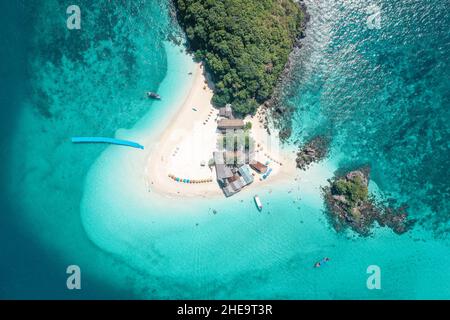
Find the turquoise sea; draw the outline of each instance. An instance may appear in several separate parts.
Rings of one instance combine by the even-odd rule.
[[[245,192],[229,199],[168,200],[152,193],[145,181],[145,161],[149,151],[156,146],[155,136],[164,128],[189,86],[189,73],[193,68],[192,60],[182,47],[168,41],[180,32],[170,17],[167,0],[114,1],[78,1],[82,14],[82,30],[66,29],[66,8],[73,3],[55,0],[2,2],[1,37],[4,45],[0,55],[1,147],[0,196],[0,298],[117,299],[235,298],[272,299],[450,299],[450,260],[449,159],[450,45],[448,1],[374,0],[380,11],[380,28],[371,29],[366,20],[373,12],[367,1],[305,0],[311,17],[301,49],[295,53],[292,74],[284,87],[283,100],[295,110],[290,148],[316,134],[327,134],[333,139],[330,158],[305,172],[299,172],[294,186],[268,186],[258,192],[266,207],[260,214],[255,210],[251,193]],[[323,211],[320,189],[337,168],[369,163],[372,167],[371,190],[380,196],[408,203],[410,215],[418,221],[413,230],[400,236],[385,228],[375,228],[372,236],[363,239],[349,231],[337,233],[331,227]],[[99,145],[72,146],[69,138],[74,135],[113,136],[140,141],[146,146],[145,152]],[[82,271],[82,290],[66,290],[66,266],[78,264]],[[381,290],[367,290],[367,266],[378,265],[381,269]],[[144,98],[145,90],[158,91],[165,99],[155,103]],[[326,256],[332,259],[324,268],[314,269],[312,264]]]

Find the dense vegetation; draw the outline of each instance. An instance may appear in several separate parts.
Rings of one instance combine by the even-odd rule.
[[[347,180],[343,178],[335,180],[332,184],[332,190],[333,194],[345,196],[351,207],[353,207],[362,202],[367,201],[368,197],[368,189],[360,177],[356,177],[351,180]]]
[[[386,226],[392,229],[395,233],[401,234],[407,231],[413,227],[415,220],[409,219],[405,204],[397,208],[392,206],[392,200],[382,201],[376,200],[376,198],[369,195],[368,188],[370,169],[369,165],[353,171],[345,173],[341,170],[338,170],[337,175],[329,181],[331,185],[323,187],[323,193],[328,215],[335,229],[340,230],[350,227],[360,235],[367,236],[371,234],[371,229],[375,222],[382,227]]]
[[[178,20],[186,32],[191,49],[195,52],[196,57],[204,61],[212,75],[216,88],[213,100],[214,105],[220,106],[231,103],[235,112],[242,115],[255,112],[257,106],[270,98],[277,80],[284,68],[290,52],[299,33],[303,14],[298,5],[291,0],[174,0],[177,11]]]

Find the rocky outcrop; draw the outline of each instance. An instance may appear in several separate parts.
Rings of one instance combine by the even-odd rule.
[[[314,162],[318,162],[322,160],[327,156],[329,148],[329,139],[324,136],[316,136],[311,140],[301,147],[297,155],[296,162],[299,169],[305,170]]]
[[[408,218],[405,205],[399,208],[393,208],[382,203],[378,203],[371,197],[369,197],[368,190],[370,167],[364,167],[357,170],[351,171],[344,175],[335,177],[329,181],[330,185],[323,188],[323,192],[328,215],[335,229],[339,231],[349,227],[362,236],[367,236],[371,234],[371,228],[377,223],[382,227],[387,227],[392,229],[395,233],[400,234],[407,232],[413,226],[415,221]]]

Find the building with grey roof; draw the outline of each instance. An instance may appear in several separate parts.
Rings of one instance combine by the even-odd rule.
[[[252,183],[254,179],[251,173],[250,168],[248,165],[243,165],[238,169],[239,173],[244,181],[246,183],[243,185],[247,185]]]

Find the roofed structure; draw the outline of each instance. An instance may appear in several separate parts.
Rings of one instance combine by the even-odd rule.
[[[234,189],[230,186],[232,185],[228,185],[223,188],[222,189],[226,197],[229,197],[233,195],[239,191],[232,190]]]
[[[220,119],[218,123],[218,129],[223,130],[232,129],[236,130],[237,129],[243,129],[245,125],[243,120],[241,119]]]
[[[217,179],[222,181],[233,176],[233,174],[230,168],[223,164],[216,164],[215,169],[216,167],[216,173]]]
[[[237,192],[241,190],[245,185],[241,180],[240,177],[236,177],[238,178],[234,180],[230,182],[229,181],[229,186],[231,186],[233,190]]]
[[[253,177],[250,171],[250,167],[248,165],[244,165],[240,167],[238,171],[244,181],[245,185],[251,184],[253,181]]]
[[[231,119],[233,119],[233,116],[231,104],[227,104],[226,106],[219,109],[219,116],[224,117]]]
[[[263,174],[264,173],[268,170],[268,167],[260,162],[258,161],[253,161],[250,163],[250,167],[256,171]]]
[[[224,180],[233,176],[233,174],[231,170],[225,163],[224,157],[224,153],[222,152],[214,152],[213,154],[215,165],[217,180],[218,180],[223,183],[226,181]]]

